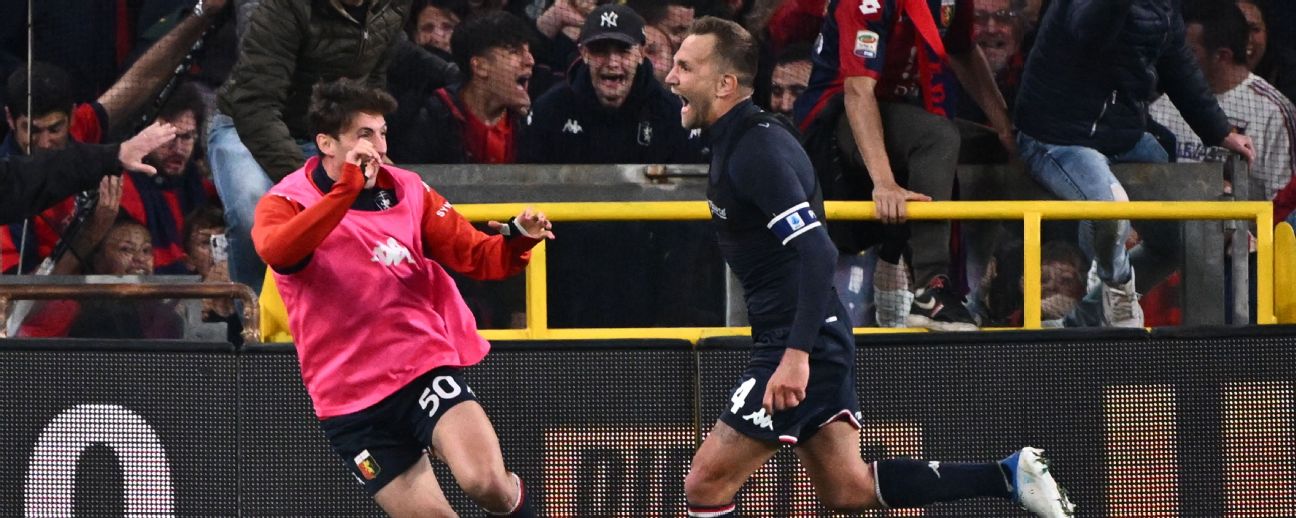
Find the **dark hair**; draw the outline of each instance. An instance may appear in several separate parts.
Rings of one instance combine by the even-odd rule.
[[[206,102],[202,92],[195,83],[186,81],[178,85],[159,109],[156,118],[171,121],[176,120],[186,112],[192,113],[200,128],[207,111]]]
[[[365,113],[386,114],[396,111],[397,101],[384,90],[368,86],[361,81],[345,78],[341,78],[333,81],[317,83],[313,89],[309,114],[309,118],[314,134],[325,134],[336,136],[350,123],[356,113]]]
[[[1240,8],[1232,1],[1220,2],[1214,1],[1210,2],[1200,1],[1186,5],[1183,15],[1185,24],[1200,24],[1202,28],[1202,46],[1211,54],[1223,48],[1232,52],[1234,64],[1246,64],[1246,47],[1249,40],[1250,29]]]
[[[15,119],[27,115],[27,93],[30,82],[32,101],[31,109],[37,118],[53,113],[59,112],[71,115],[74,105],[74,99],[71,89],[69,76],[64,70],[56,66],[41,62],[34,62],[31,66],[32,81],[28,81],[27,66],[21,66],[8,78],[6,92],[6,102],[11,116]]]
[[[221,227],[227,227],[223,214],[223,210],[218,206],[204,204],[193,210],[185,216],[185,220],[183,230],[183,240],[184,248],[186,252],[195,244],[192,241],[197,230]]]
[[[807,43],[794,43],[785,47],[775,59],[775,67],[803,61],[809,61],[812,59],[811,52],[811,46]]]
[[[469,16],[469,8],[467,0],[414,0],[408,15],[404,29],[409,38],[413,40],[417,32],[418,19],[425,9],[429,7],[434,7],[451,13],[458,17],[461,22]]]
[[[453,33],[451,39],[452,55],[464,78],[470,79],[473,75],[470,66],[471,58],[481,56],[494,48],[512,48],[532,44],[531,29],[521,18],[504,11],[497,11],[472,17],[460,25]]]
[[[695,20],[689,30],[689,35],[713,35],[716,40],[714,51],[715,55],[730,68],[737,77],[740,85],[749,88],[754,88],[754,79],[758,69],[759,50],[754,39],[749,32],[737,23],[719,18],[708,16]]]

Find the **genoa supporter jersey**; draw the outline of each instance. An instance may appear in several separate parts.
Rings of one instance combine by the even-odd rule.
[[[794,109],[795,120],[803,130],[831,98],[843,91],[845,79],[852,77],[870,77],[878,81],[875,94],[879,101],[922,103],[923,88],[920,83],[919,54],[925,48],[912,18],[906,14],[906,8],[919,8],[924,4],[930,12],[948,54],[960,54],[972,49],[973,0],[830,0],[826,17],[812,55],[814,66],[807,91],[798,99]]]
[[[23,273],[32,272],[45,257],[49,256],[71,220],[75,210],[74,198],[70,197],[30,219],[26,226],[21,222],[0,227],[0,273],[8,274],[17,273],[20,257]],[[100,144],[106,131],[106,117],[102,107],[97,102],[80,104],[73,110],[69,128],[69,137],[78,142],[93,144]],[[17,143],[12,143],[13,152],[18,153]],[[12,133],[7,139],[14,138]]]

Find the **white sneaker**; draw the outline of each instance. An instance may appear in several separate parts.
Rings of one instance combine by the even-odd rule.
[[[1012,499],[1024,509],[1042,518],[1074,518],[1075,506],[1069,500],[1065,490],[1058,485],[1050,472],[1049,461],[1042,456],[1043,450],[1030,447],[1026,447],[999,462],[1011,476],[1010,484]]]
[[[1144,314],[1138,301],[1139,297],[1136,291],[1134,274],[1132,270],[1129,280],[1121,286],[1116,287],[1103,283],[1102,292],[1102,299],[1103,315],[1108,325],[1113,327],[1136,328],[1144,327]]]

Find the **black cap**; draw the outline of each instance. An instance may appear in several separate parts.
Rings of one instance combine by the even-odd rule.
[[[629,7],[617,4],[605,4],[599,6],[587,16],[579,38],[579,44],[584,45],[594,41],[609,39],[623,42],[629,45],[641,45],[645,43],[644,27],[645,23],[642,17]]]

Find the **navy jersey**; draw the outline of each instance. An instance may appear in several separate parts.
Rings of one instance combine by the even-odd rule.
[[[918,66],[918,34],[913,22],[901,11],[902,0],[830,0],[825,19],[812,56],[814,66],[807,90],[796,102],[794,112],[797,123],[804,129],[833,96],[843,92],[845,78],[866,76],[878,80],[874,95],[881,101],[921,103]],[[972,37],[974,8],[972,0],[925,0],[948,54],[960,54],[971,50],[974,44]]]
[[[832,287],[832,271],[836,261],[836,252],[820,219],[823,208],[817,192],[815,175],[810,160],[795,137],[778,123],[749,119],[762,111],[748,100],[735,107],[712,126],[708,135],[713,145],[708,197],[720,249],[724,258],[743,286],[750,320],[755,331],[778,327],[791,327],[785,346],[809,351],[814,347],[821,325],[834,316],[838,302]]]

